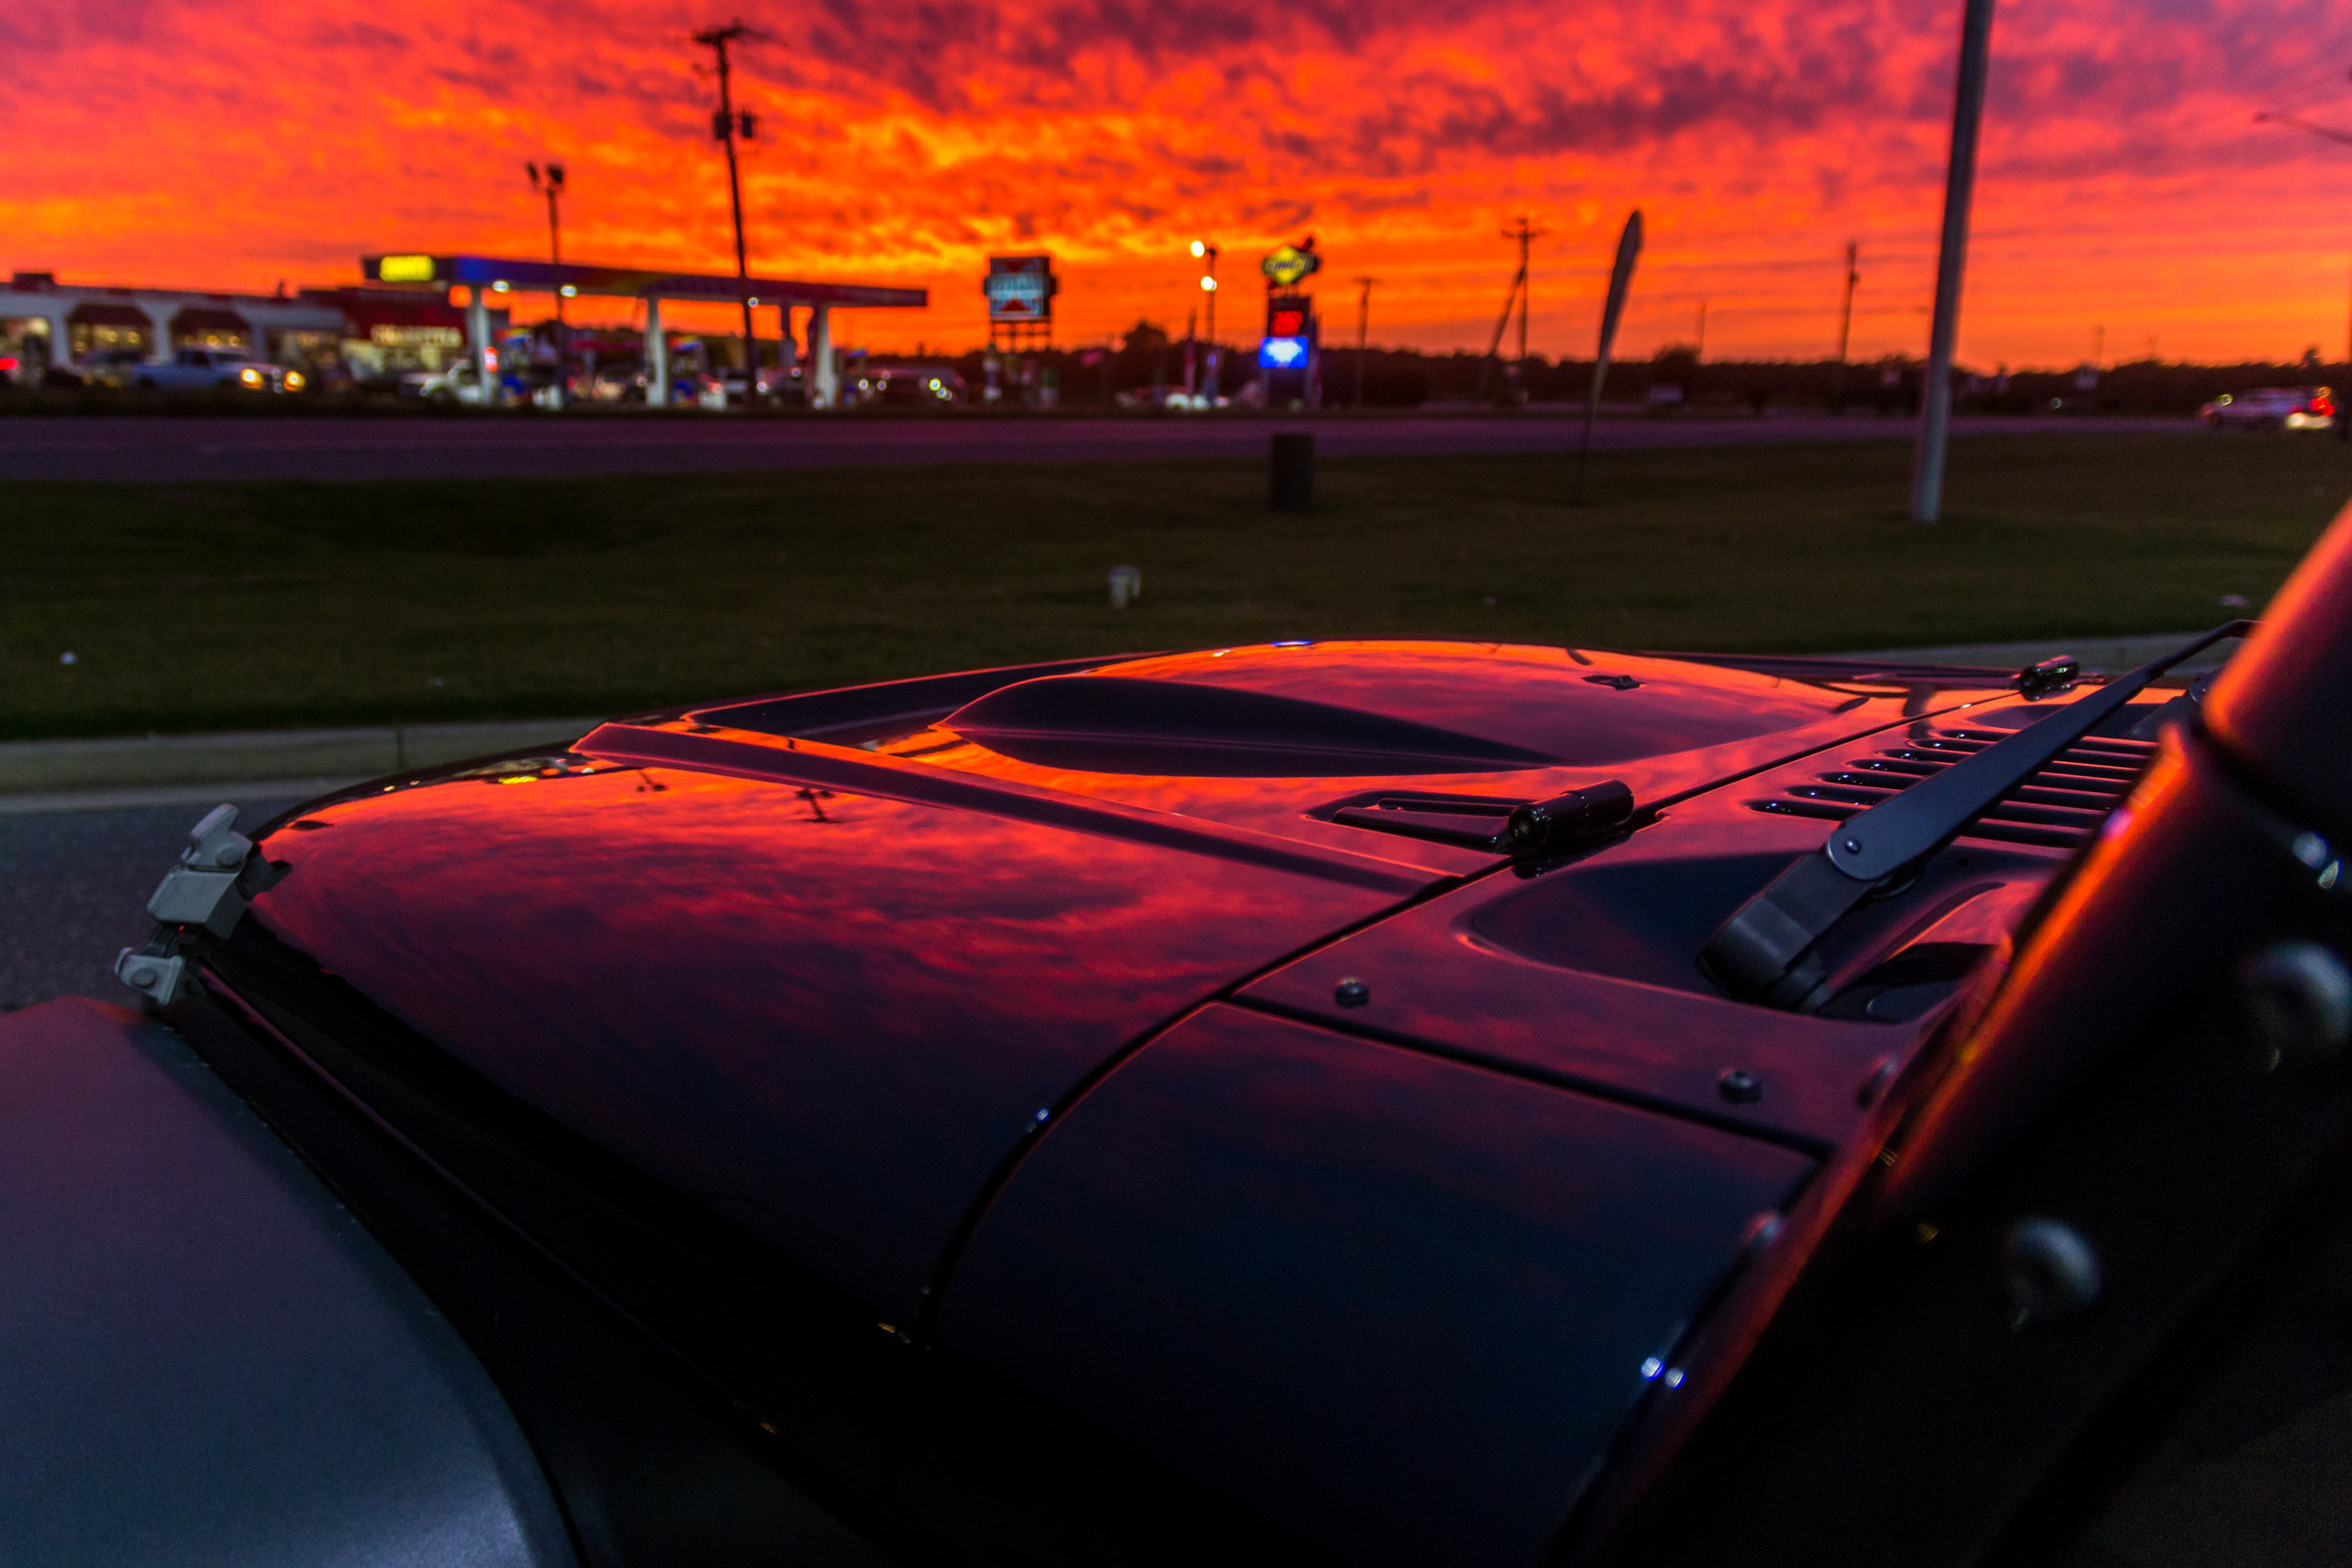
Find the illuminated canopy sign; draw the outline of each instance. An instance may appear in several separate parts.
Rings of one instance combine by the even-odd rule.
[[[464,345],[464,335],[459,328],[453,326],[378,324],[369,329],[369,340],[379,346],[423,346],[456,347]]]
[[[1053,276],[1050,254],[990,256],[990,270],[982,284],[987,303],[991,322],[1051,322],[1053,297],[1057,292],[1058,280]]]
[[[378,259],[376,278],[384,282],[429,282],[435,279],[437,271],[436,259],[430,255],[387,255]]]
[[[1310,236],[1298,245],[1283,245],[1269,254],[1261,262],[1261,271],[1279,287],[1287,290],[1320,269],[1322,259],[1315,249],[1313,237]]]

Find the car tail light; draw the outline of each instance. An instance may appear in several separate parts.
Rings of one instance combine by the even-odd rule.
[[[2329,415],[2333,413],[2334,407],[2329,392],[2323,388],[2312,397],[2310,403],[2310,412],[2316,415]]]

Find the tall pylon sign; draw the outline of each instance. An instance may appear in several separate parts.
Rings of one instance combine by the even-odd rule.
[[[1321,392],[1319,323],[1311,296],[1298,291],[1300,283],[1321,269],[1322,261],[1311,234],[1297,244],[1279,246],[1261,261],[1261,270],[1267,281],[1266,320],[1259,355],[1268,408],[1318,406]]]

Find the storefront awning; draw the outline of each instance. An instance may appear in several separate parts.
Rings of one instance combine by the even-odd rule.
[[[171,331],[176,336],[187,336],[210,333],[246,335],[250,332],[249,323],[234,311],[213,307],[186,307],[178,311],[171,320]]]
[[[75,307],[68,315],[69,324],[81,325],[128,327],[144,331],[152,329],[151,317],[135,306],[125,304],[86,302]]]

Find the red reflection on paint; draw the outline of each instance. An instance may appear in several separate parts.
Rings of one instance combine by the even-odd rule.
[[[322,807],[266,846],[292,872],[256,903],[256,919],[511,1092],[714,1208],[866,1302],[910,1313],[936,1258],[988,1173],[1072,1085],[1120,1049],[1230,981],[1393,901],[1395,895],[1171,848],[831,789],[650,768],[546,777],[536,770],[445,783]]]

